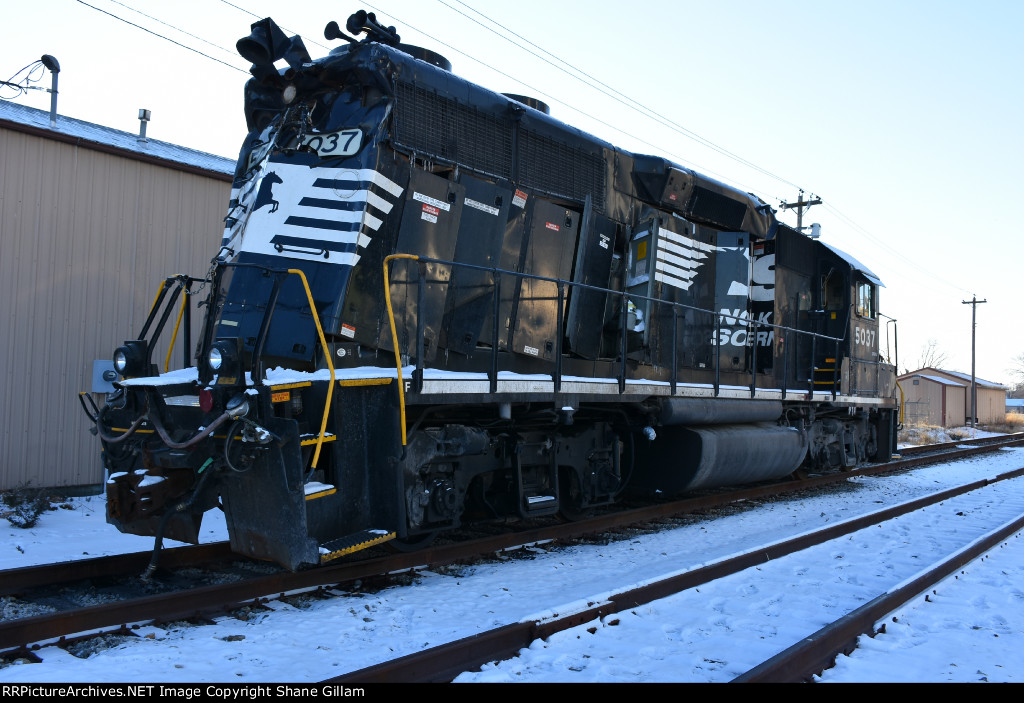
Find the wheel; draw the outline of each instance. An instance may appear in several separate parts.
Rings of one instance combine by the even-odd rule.
[[[560,473],[559,518],[566,522],[574,522],[590,517],[594,510],[582,507],[583,501],[583,495],[577,473],[570,469]]]

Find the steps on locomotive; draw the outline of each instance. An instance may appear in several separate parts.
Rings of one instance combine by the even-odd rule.
[[[824,358],[824,365],[815,365],[813,373],[813,384],[815,390],[829,390],[833,387],[838,388],[840,380],[837,374],[836,365],[836,359],[832,357]]]
[[[383,529],[366,529],[346,536],[325,542],[319,545],[320,563],[325,563],[346,555],[392,540],[396,537],[396,533]],[[322,498],[337,493],[337,489],[334,485],[322,483],[317,481],[309,481],[304,486],[305,501],[310,501]]]
[[[306,501],[322,498],[338,492],[335,486],[314,481],[310,481],[304,485],[304,493]]]
[[[320,564],[325,563],[345,555],[387,542],[396,538],[396,533],[381,529],[367,529],[347,536],[326,542],[320,545]]]

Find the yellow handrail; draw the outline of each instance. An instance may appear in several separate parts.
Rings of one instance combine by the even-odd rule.
[[[324,438],[333,391],[335,379],[335,372],[313,297],[304,272],[298,269],[288,269],[288,274],[297,274],[300,278],[306,293],[321,344],[330,374],[330,382],[328,387],[326,401],[319,434],[311,466],[316,469]]]
[[[385,257],[383,265],[385,298],[395,355],[400,407],[400,423],[402,438],[402,445],[405,446],[407,441],[406,432],[406,420],[404,390],[401,359],[390,294],[388,266],[390,261],[394,259],[406,259],[418,261],[419,256],[408,254],[393,254]]]
[[[904,418],[905,396],[902,387],[897,378],[896,382],[896,386],[899,391],[900,395],[899,409],[898,414],[898,422],[901,426],[904,422]]]
[[[163,291],[168,284],[169,279],[165,279],[159,286],[156,294],[152,303],[148,314],[152,314],[161,295]]]
[[[169,345],[167,355],[165,361],[165,365],[164,372],[167,373],[169,369],[169,365],[177,335],[179,330],[184,311],[189,302],[189,296],[187,292],[182,297],[182,303],[176,321]]]

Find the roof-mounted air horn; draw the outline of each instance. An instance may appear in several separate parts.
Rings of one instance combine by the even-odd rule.
[[[345,27],[350,34],[358,35],[364,32],[367,36],[365,41],[373,41],[394,46],[398,45],[400,38],[394,26],[385,28],[377,22],[375,14],[360,10],[350,16]]]

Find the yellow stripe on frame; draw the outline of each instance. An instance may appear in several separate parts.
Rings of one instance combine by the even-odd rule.
[[[308,387],[312,385],[308,380],[304,382],[297,382],[293,383],[276,385],[272,385],[268,386],[271,391],[282,391],[291,389],[304,387]]]
[[[338,386],[347,387],[381,385],[388,385],[395,379],[389,378],[368,378],[366,379],[344,379],[338,380]]]

